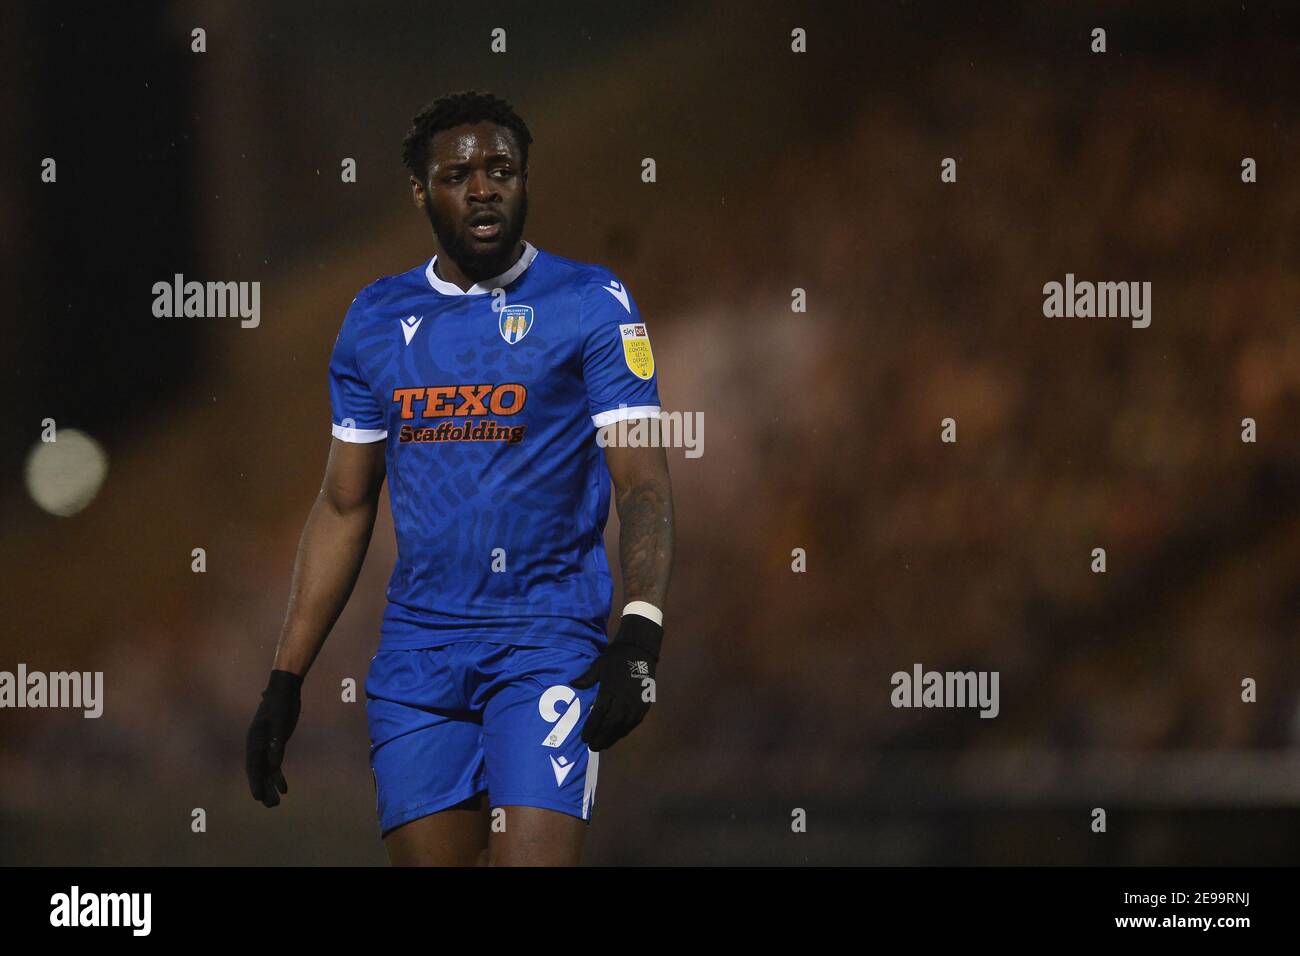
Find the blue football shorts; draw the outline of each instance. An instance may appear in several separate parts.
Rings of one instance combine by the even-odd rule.
[[[555,810],[589,821],[595,794],[599,754],[590,751],[581,738],[582,724],[595,699],[600,683],[581,691],[568,684],[586,671],[599,652],[594,648],[526,646],[479,641],[464,641],[429,648],[382,650],[372,658],[365,686],[371,761],[381,836],[410,821],[449,808],[486,790],[490,807],[523,805]]]

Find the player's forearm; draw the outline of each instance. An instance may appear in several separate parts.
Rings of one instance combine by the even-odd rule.
[[[671,489],[666,479],[646,478],[619,494],[616,500],[620,521],[620,558],[625,602],[645,601],[663,610],[671,572],[674,543],[674,522]]]
[[[305,676],[353,590],[369,544],[377,511],[377,501],[341,513],[332,507],[323,491],[314,504],[303,531],[296,559],[288,607],[273,667]]]

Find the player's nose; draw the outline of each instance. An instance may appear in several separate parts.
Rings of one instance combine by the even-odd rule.
[[[496,185],[485,170],[478,170],[470,174],[467,193],[470,197],[482,200],[487,200],[496,194]]]

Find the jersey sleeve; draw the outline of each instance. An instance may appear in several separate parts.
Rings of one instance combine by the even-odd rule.
[[[329,390],[332,414],[332,435],[340,440],[356,443],[370,443],[387,438],[385,419],[372,391],[360,370],[356,355],[357,337],[363,312],[364,293],[354,300],[346,314],[335,343],[329,365]]]
[[[583,368],[590,414],[594,426],[598,428],[621,420],[655,416],[660,410],[655,362],[647,329],[630,294],[622,284],[605,270],[585,283],[582,291],[580,325],[583,342]]]

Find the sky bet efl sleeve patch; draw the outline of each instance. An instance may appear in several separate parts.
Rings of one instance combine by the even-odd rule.
[[[642,380],[648,380],[654,375],[654,360],[648,335],[645,324],[640,323],[629,323],[619,325],[625,361],[630,371]]]
[[[582,339],[583,378],[587,387],[589,412],[596,429],[626,419],[658,414],[657,371],[650,343],[648,329],[627,289],[606,270],[593,275],[599,282],[586,280],[581,288],[579,306],[579,328]]]

